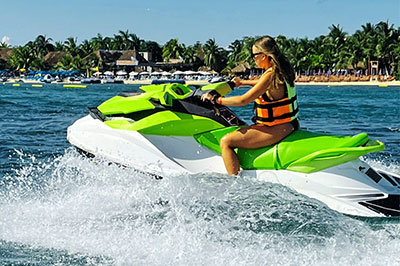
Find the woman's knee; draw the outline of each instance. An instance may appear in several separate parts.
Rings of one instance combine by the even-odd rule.
[[[223,148],[232,148],[232,140],[229,135],[230,134],[226,135],[220,140],[220,147]]]

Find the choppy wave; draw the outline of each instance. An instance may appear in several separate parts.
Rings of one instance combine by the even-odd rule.
[[[400,132],[400,128],[392,127],[388,127],[387,129],[392,132]]]
[[[157,180],[146,174],[82,157],[72,150],[68,150],[64,155],[38,160],[34,155],[18,152],[20,166],[5,176],[0,185],[0,249],[4,252],[28,254],[39,263],[141,265],[352,265],[394,265],[400,262],[398,251],[400,244],[400,222],[395,220],[357,219],[337,213],[318,201],[303,196],[284,186],[268,183],[249,177],[233,179],[225,175],[200,174],[196,175],[167,175],[161,180]],[[399,169],[399,165],[387,165],[367,159],[377,166],[392,169]]]

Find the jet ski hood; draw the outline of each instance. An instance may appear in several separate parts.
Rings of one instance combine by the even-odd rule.
[[[166,84],[143,86],[138,91],[130,92],[123,92],[100,105],[96,108],[91,108],[91,114],[113,129],[135,131],[145,135],[174,136],[191,136],[200,144],[220,154],[219,142],[223,136],[245,125],[228,107],[201,101],[200,96],[206,92],[218,95],[224,95],[232,90],[230,84],[223,82],[200,87],[177,84]],[[257,149],[236,149],[242,169],[251,170],[270,169],[279,170],[283,169],[307,173],[314,172],[353,160],[368,153],[383,150],[384,146],[381,142],[369,139],[368,135],[363,133],[353,137],[343,136],[333,136],[310,132],[303,130],[297,130],[279,143],[274,145]]]

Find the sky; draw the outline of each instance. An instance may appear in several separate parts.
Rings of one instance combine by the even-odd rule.
[[[274,36],[283,35],[289,38],[307,38],[312,39],[318,36],[328,34],[330,25],[339,25],[345,32],[352,34],[368,22],[375,24],[381,21],[387,21],[390,25],[394,24],[396,28],[400,26],[400,0],[240,0],[185,0],[98,0],[94,1],[90,0],[0,0],[0,41],[6,42],[13,46],[22,45],[42,34],[54,41],[64,41],[69,37],[76,37],[79,43],[86,39],[90,39],[100,33],[103,37],[116,35],[119,30],[128,31],[135,34],[141,39],[155,41],[162,45],[172,38],[178,38],[179,42],[188,45],[192,45],[199,41],[204,44],[208,39],[214,38],[219,46],[226,47],[235,40],[248,36],[256,36],[267,35]]]

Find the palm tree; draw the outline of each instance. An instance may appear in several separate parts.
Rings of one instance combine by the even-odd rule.
[[[9,43],[4,42],[0,42],[0,48],[11,48],[11,45],[7,44]]]
[[[36,70],[42,70],[47,68],[47,67],[45,63],[42,58],[38,57],[36,57],[36,59],[35,57],[31,63],[30,62],[29,69]]]
[[[85,72],[88,67],[86,65],[79,55],[73,57],[72,61],[70,65],[70,69],[72,70],[76,70],[81,72]]]
[[[204,55],[205,57],[204,52],[203,45],[198,41],[193,45],[193,49],[194,49],[197,56],[201,63],[202,62],[204,61]]]
[[[87,57],[84,59],[84,64],[89,68],[90,68],[100,67],[100,60],[98,56],[94,53],[91,54]]]
[[[163,54],[162,50],[160,46],[157,42],[151,41],[142,41],[138,50],[135,51],[148,52],[150,52],[152,56],[152,61],[157,62],[163,61],[162,60],[162,54]]]
[[[122,36],[120,35],[115,35],[115,33],[113,39],[112,37],[112,41],[111,44],[112,42],[111,49],[114,50],[124,50],[125,44]]]
[[[348,37],[346,43],[341,51],[339,52],[340,58],[338,65],[341,68],[347,68],[351,65],[353,69],[356,69],[358,63],[363,61],[363,51],[361,46],[361,42],[362,40],[359,35],[355,34],[353,35]]]
[[[243,47],[243,43],[239,40],[235,40],[235,41],[231,43],[228,47],[229,51],[229,59],[233,62],[238,62],[238,58],[240,53],[241,52]]]
[[[129,31],[127,29],[125,32],[121,30],[119,30],[119,35],[113,35],[115,36],[114,39],[117,38],[120,43],[119,44],[119,49],[123,50],[127,50],[132,48],[132,42],[130,39]]]
[[[192,64],[196,62],[197,60],[196,50],[192,47],[194,46],[188,46],[183,53],[183,61],[186,63]]]
[[[113,39],[109,37],[105,37],[103,40],[103,44],[102,49],[109,50],[113,50],[114,48],[114,44]]]
[[[218,71],[218,72],[225,68],[226,63],[227,59],[227,53],[224,54],[224,49],[218,46],[214,39],[210,39],[205,43],[204,47],[204,51],[205,55],[204,61],[205,65],[209,67],[214,70]]]
[[[56,41],[54,47],[54,51],[64,51],[65,48],[62,42],[58,41]]]
[[[169,40],[162,48],[163,53],[163,57],[164,61],[168,62],[171,59],[177,59],[183,56],[184,47],[183,45],[178,43],[178,39],[177,38]]]
[[[48,52],[53,51],[54,51],[54,46],[55,45],[51,44],[52,39],[50,38],[46,38],[46,36],[44,35],[41,35],[37,36],[33,43],[33,44],[36,48],[38,52],[37,56],[40,57],[45,56]]]
[[[252,66],[254,67],[255,65],[254,61],[251,56],[252,52],[252,47],[257,37],[249,37],[245,36],[241,41],[243,45],[241,50],[237,57],[237,61],[247,62]]]
[[[131,42],[131,49],[134,49],[136,51],[140,51],[140,48],[142,44],[144,41],[139,38],[136,34],[132,33],[128,35],[130,36],[129,37]]]
[[[96,37],[93,37],[90,41],[92,45],[93,50],[105,49],[104,46],[105,48],[104,40],[101,34],[99,32]]]
[[[82,58],[87,56],[93,52],[94,50],[90,41],[86,40],[85,39],[79,47],[79,54]]]
[[[381,22],[376,25],[375,29],[377,36],[377,42],[376,51],[375,55],[380,59],[380,64],[381,68],[386,70],[390,69],[390,65],[395,62],[391,61],[393,60],[395,55],[394,51],[396,47],[396,41],[398,38],[396,30],[394,29],[394,25],[389,26],[387,22]]]
[[[59,61],[55,67],[55,69],[62,70],[76,70],[82,72],[86,71],[86,70],[88,67],[79,55],[74,57],[69,54],[67,54],[59,60]]]
[[[29,68],[31,64],[35,57],[32,51],[29,47],[21,46],[13,50],[12,54],[10,58],[9,63],[12,68],[18,69],[25,68],[25,69]]]
[[[58,62],[55,67],[55,69],[60,70],[71,70],[71,63],[73,59],[73,57],[69,54],[67,54],[61,58]]]
[[[347,37],[347,33],[343,31],[343,29],[338,25],[333,25],[329,27],[330,32],[329,33],[326,37],[327,43],[331,44],[326,46],[329,50],[329,47],[333,58],[333,62],[332,62],[335,67],[337,67],[336,64],[338,64],[340,60],[340,52],[343,48]]]
[[[73,56],[77,55],[78,51],[77,46],[77,38],[69,37],[64,43],[65,47],[65,51],[69,52],[72,56]]]
[[[282,35],[280,35],[275,38],[277,44],[279,48],[282,53],[283,54],[287,57],[288,57],[289,51],[291,47],[291,43],[289,39]]]

